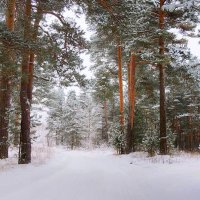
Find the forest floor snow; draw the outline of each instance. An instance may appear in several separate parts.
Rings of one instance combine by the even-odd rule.
[[[3,200],[189,200],[200,200],[200,156],[190,156],[187,154],[172,156],[157,156],[149,159],[144,153],[135,153],[128,155],[117,156],[111,151],[67,151],[63,149],[56,149],[54,156],[44,163],[40,165],[33,164],[27,165],[16,165],[11,169],[0,170],[0,199]]]

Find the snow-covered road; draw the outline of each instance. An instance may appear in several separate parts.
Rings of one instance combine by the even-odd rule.
[[[55,157],[43,165],[37,166],[32,165],[26,166],[21,166],[0,172],[0,200],[200,200],[200,163],[199,159],[191,159],[191,161],[186,162],[175,159],[175,163],[169,165],[170,161],[166,164],[158,163],[159,159],[153,163],[148,160],[139,158],[138,154],[126,156],[117,156],[108,151],[104,152],[99,151],[89,152],[78,151],[68,152],[59,150]]]

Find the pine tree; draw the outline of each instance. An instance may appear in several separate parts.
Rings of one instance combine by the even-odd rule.
[[[80,131],[83,139],[84,144],[85,143],[84,147],[85,146],[90,148],[96,145],[99,145],[105,142],[108,142],[108,136],[107,129],[104,128],[109,128],[104,126],[104,121],[102,121],[102,117],[104,116],[101,105],[98,101],[95,100],[93,96],[92,97],[93,93],[90,88],[86,90],[84,89],[82,93],[79,96],[79,102],[77,115],[79,119],[79,122],[81,125]]]
[[[67,128],[65,125],[66,123],[64,119],[65,100],[65,98],[64,91],[61,89],[56,90],[58,91],[53,91],[49,96],[49,98],[47,104],[50,110],[49,111],[49,115],[48,124],[49,134],[47,135],[48,139],[53,138],[55,139],[57,145],[61,144],[63,139],[63,135],[66,128]]]
[[[28,92],[28,88],[29,78],[28,80],[29,74],[29,59],[30,51],[31,50],[27,49],[23,52],[22,62],[22,66],[21,70],[22,74],[21,81],[20,98],[21,110],[21,126],[20,141],[19,160],[19,164],[27,164],[31,162],[31,148],[30,127],[30,103],[28,97],[27,90]],[[24,9],[25,9],[24,14],[24,40],[29,40],[31,32],[31,11],[32,9],[31,0],[26,0],[25,6]]]
[[[2,65],[0,73],[0,159],[8,158],[8,135],[9,119],[9,115],[11,96],[11,86],[13,71],[15,55],[9,44],[8,45],[4,43],[3,44],[3,56],[5,56],[5,63],[3,64]],[[12,33],[14,30],[15,10],[16,4],[15,0],[7,0],[6,3],[6,26],[8,33]]]
[[[89,18],[95,27],[97,37],[101,39],[101,43],[97,38],[93,38],[93,42],[97,42],[96,47],[99,51],[94,48],[94,52],[98,57],[103,56],[101,59],[108,63],[112,63],[111,57],[113,59],[115,54],[112,46],[115,42],[115,38],[116,34],[120,35],[120,39],[124,45],[124,56],[128,61],[131,50],[136,50],[137,62],[136,79],[136,83],[142,83],[136,85],[137,94],[136,99],[136,111],[139,107],[137,101],[141,102],[139,98],[143,99],[151,95],[151,100],[156,107],[157,105],[158,95],[157,95],[160,90],[160,130],[161,154],[167,154],[166,130],[167,124],[166,116],[165,93],[166,87],[164,83],[166,78],[170,75],[168,68],[173,67],[184,67],[186,58],[191,60],[184,40],[177,40],[174,34],[170,32],[170,29],[176,28],[188,31],[196,26],[190,22],[188,24],[188,16],[194,23],[197,18],[197,14],[193,12],[189,14],[188,9],[192,10],[193,3],[182,2],[178,4],[174,1],[149,1],[126,1],[126,3],[118,1],[116,2],[110,2],[108,7],[108,2],[104,12],[100,12],[101,8],[96,4],[90,7],[89,14]],[[151,79],[155,79],[155,77],[161,77],[157,84]],[[105,1],[100,1],[105,5],[100,5],[104,8],[106,4]],[[151,83],[153,85],[146,85],[147,82]],[[163,77],[166,70],[167,76]],[[119,23],[113,23],[116,19]],[[144,95],[144,91],[149,93]],[[100,51],[104,52],[101,56]],[[146,74],[145,70],[150,73]],[[163,20],[165,20],[164,26],[163,24]],[[127,66],[127,62],[123,64]],[[145,72],[146,76],[142,76]],[[151,109],[151,105],[147,106]],[[158,118],[156,114],[154,118]],[[141,87],[146,90],[141,90]],[[152,115],[154,112],[152,108]],[[160,81],[160,87],[158,84]]]

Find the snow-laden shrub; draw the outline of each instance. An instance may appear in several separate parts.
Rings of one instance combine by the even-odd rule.
[[[175,148],[175,147],[176,133],[175,135],[169,127],[167,130],[167,146],[168,152],[169,154],[173,152]]]
[[[149,131],[145,133],[144,137],[142,142],[144,150],[149,153],[147,154],[151,157],[155,155],[157,150],[158,150],[159,144],[159,140],[158,133],[152,130],[149,130]]]
[[[117,150],[117,153],[122,154],[124,152],[125,146],[125,135],[123,131],[123,130],[120,129],[122,128],[117,125],[113,125],[110,130],[110,142],[115,149]]]
[[[155,130],[149,130],[144,136],[142,143],[143,149],[147,152],[150,157],[154,156],[159,148],[159,144],[160,140],[158,132]],[[169,154],[174,151],[175,145],[174,146],[175,142],[176,136],[169,127],[168,129],[167,127],[167,150]]]

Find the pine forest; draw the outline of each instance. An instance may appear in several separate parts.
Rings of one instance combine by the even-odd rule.
[[[0,0],[0,194],[0,200],[140,200],[198,200],[200,195],[200,6],[200,0]]]

